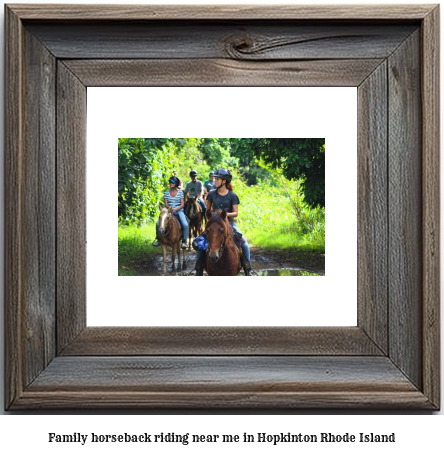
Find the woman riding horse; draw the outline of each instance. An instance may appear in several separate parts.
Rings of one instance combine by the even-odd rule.
[[[227,213],[229,223],[235,232],[237,232],[242,239],[242,251],[241,262],[246,276],[251,276],[250,252],[248,244],[240,231],[236,225],[234,218],[238,216],[238,206],[240,203],[238,196],[233,191],[233,187],[231,183],[232,176],[229,170],[221,168],[217,170],[214,174],[216,189],[209,192],[207,199],[207,211],[225,210]],[[197,251],[196,271],[196,275],[203,275],[204,261],[204,257],[200,254],[203,252]]]
[[[206,250],[206,255],[202,255],[206,260],[205,268],[209,276],[237,276],[241,269],[241,264],[237,247],[234,239],[232,226],[228,222],[227,212],[224,210],[220,211],[208,212],[209,218],[205,230],[208,242],[208,246]]]
[[[177,214],[180,220],[182,227],[182,241],[181,248],[186,250],[187,246],[186,240],[188,235],[188,223],[185,216],[183,208],[184,204],[184,195],[182,191],[183,190],[179,190],[180,182],[179,177],[174,176],[169,179],[169,183],[170,189],[164,193],[164,200],[166,209],[172,207],[172,212]],[[159,220],[157,220],[156,225],[156,240],[152,245],[156,247],[160,245],[159,238]]]

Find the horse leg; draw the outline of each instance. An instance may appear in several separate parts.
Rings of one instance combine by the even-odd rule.
[[[187,266],[186,259],[186,255],[184,250],[183,252],[183,258],[182,269],[186,270]]]
[[[175,269],[175,262],[176,250],[176,246],[174,243],[172,246],[172,268],[174,272]]]
[[[176,246],[178,254],[178,268],[177,266],[178,271],[181,271],[181,252],[180,245],[181,247],[181,239],[179,239]],[[183,255],[185,255],[184,252]]]
[[[166,245],[162,243],[161,246],[162,246],[163,256],[163,266],[164,264],[163,271],[164,275],[166,275],[166,271],[167,255],[167,249]]]
[[[191,241],[192,237],[192,233],[193,227],[192,223],[190,220],[188,235],[188,250],[191,250],[191,246],[192,242]]]

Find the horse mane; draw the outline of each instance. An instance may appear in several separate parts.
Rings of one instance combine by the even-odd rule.
[[[229,223],[228,218],[224,219],[221,217],[220,212],[217,211],[212,214],[211,218],[207,221],[206,225],[205,230],[211,226],[216,223],[223,227],[227,246],[234,247],[237,251],[237,248],[234,242],[233,229]]]

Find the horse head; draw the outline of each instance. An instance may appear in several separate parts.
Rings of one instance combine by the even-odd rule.
[[[198,202],[196,197],[189,197],[188,199],[186,215],[190,220],[195,218],[199,212],[201,212],[199,203]]]
[[[163,236],[166,232],[169,221],[172,215],[172,208],[160,207],[161,211],[159,215],[159,234]]]
[[[226,243],[232,241],[230,234],[230,226],[227,217],[227,212],[223,209],[220,213],[218,212],[212,213],[211,211],[207,211],[207,218],[209,216],[205,230],[208,240],[208,246],[207,250],[210,261],[215,262],[219,261],[222,256]]]

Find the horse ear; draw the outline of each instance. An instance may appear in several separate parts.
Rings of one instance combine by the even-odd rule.
[[[221,213],[221,217],[224,221],[227,217],[227,213],[225,209],[223,209]]]
[[[159,204],[159,209],[161,212],[164,206],[161,204]]]
[[[172,213],[172,209],[173,210],[171,206],[168,208],[168,212],[171,213]]]
[[[206,212],[206,214],[207,220],[211,219],[213,213],[212,212],[212,211],[207,209]]]

